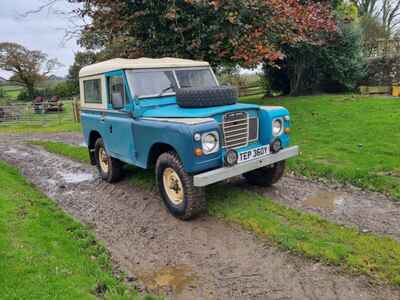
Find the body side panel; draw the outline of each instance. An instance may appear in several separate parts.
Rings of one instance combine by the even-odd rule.
[[[196,125],[190,125],[179,123],[171,123],[153,120],[148,120],[138,119],[134,121],[134,131],[137,138],[137,165],[143,168],[149,168],[149,154],[153,145],[158,143],[170,145],[178,154],[184,165],[185,171],[189,173],[196,173],[221,166],[221,149],[217,152],[213,154],[200,157],[194,156],[194,151],[196,147],[201,147],[200,142],[193,141],[193,134],[196,132],[202,133],[212,131],[217,131],[221,134],[218,124],[216,122],[212,122]]]

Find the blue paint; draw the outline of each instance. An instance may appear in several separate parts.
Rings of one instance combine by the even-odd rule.
[[[258,109],[258,105],[238,103],[233,105],[229,105],[212,107],[202,108],[183,108],[178,106],[174,100],[174,104],[156,107],[150,108],[143,112],[143,117],[155,117],[160,118],[164,117],[181,118],[198,118],[209,117],[223,114],[227,112],[248,110],[253,109]]]
[[[183,163],[186,172],[195,174],[222,167],[224,155],[226,150],[222,148],[217,152],[210,155],[194,156],[195,148],[201,148],[201,142],[194,141],[193,137],[195,133],[204,133],[212,131],[217,131],[223,140],[221,125],[224,113],[235,111],[246,111],[250,117],[259,116],[259,140],[237,150],[239,152],[272,143],[276,138],[272,136],[272,119],[281,118],[289,114],[285,108],[263,108],[257,105],[240,103],[231,105],[203,108],[184,108],[177,106],[175,97],[166,97],[143,99],[137,99],[131,93],[124,70],[120,70],[104,74],[108,85],[108,79],[116,76],[124,78],[127,101],[126,105],[120,110],[113,110],[107,94],[107,110],[82,109],[81,118],[85,142],[89,145],[89,138],[92,131],[98,132],[104,140],[107,152],[124,162],[146,169],[152,165],[150,154],[155,145],[167,145],[176,151]],[[210,122],[194,125],[161,121],[147,118],[211,118]],[[290,140],[288,135],[283,134],[279,137],[284,148],[288,147]],[[284,120],[285,127],[290,127],[290,121]]]

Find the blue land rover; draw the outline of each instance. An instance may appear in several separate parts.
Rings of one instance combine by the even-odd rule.
[[[156,181],[165,205],[172,214],[181,219],[190,219],[200,214],[207,206],[203,187],[241,174],[249,183],[264,186],[268,186],[277,182],[284,174],[285,160],[298,154],[298,146],[289,147],[290,119],[288,111],[284,107],[266,106],[238,103],[238,93],[234,87],[220,86],[208,62],[171,58],[154,59],[142,58],[140,59],[115,59],[84,67],[80,72],[81,108],[81,118],[84,135],[89,151],[92,164],[97,166],[102,178],[109,182],[115,182],[120,178],[123,164],[130,164],[144,169],[155,168]]]

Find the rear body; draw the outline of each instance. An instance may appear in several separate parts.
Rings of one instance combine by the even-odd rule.
[[[190,176],[194,187],[201,187],[266,166],[271,165],[298,154],[298,147],[289,147],[290,118],[289,113],[284,107],[259,106],[250,104],[234,103],[223,105],[217,103],[213,106],[196,105],[196,98],[191,97],[187,107],[177,103],[177,91],[185,91],[188,96],[192,89],[209,89],[217,92],[221,89],[213,72],[207,63],[201,62],[166,58],[166,59],[113,60],[83,68],[80,74],[81,106],[81,118],[84,136],[94,165],[96,161],[96,141],[101,138],[107,155],[120,162],[130,164],[145,169],[155,167],[162,153],[174,153],[181,164],[184,172]]]

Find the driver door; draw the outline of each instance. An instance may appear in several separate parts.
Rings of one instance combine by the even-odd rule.
[[[126,162],[130,163],[134,163],[134,152],[133,121],[131,109],[129,103],[128,91],[123,71],[119,71],[106,75],[107,80],[108,102],[108,108],[105,119],[108,150],[112,156]]]

